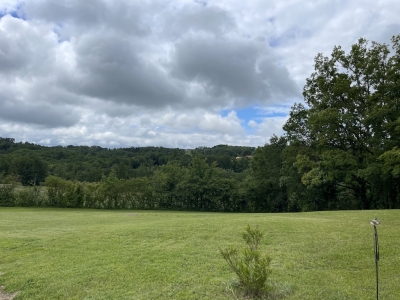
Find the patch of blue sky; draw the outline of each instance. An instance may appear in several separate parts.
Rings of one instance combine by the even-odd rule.
[[[233,110],[235,111],[237,116],[242,122],[242,126],[246,131],[247,134],[253,134],[255,129],[255,123],[259,124],[263,122],[264,119],[269,118],[273,119],[274,118],[278,118],[287,117],[290,111],[290,105],[280,104],[274,105],[264,107],[256,106],[250,106],[245,108],[235,109],[228,109],[220,111],[220,116],[225,117]]]
[[[257,119],[258,117],[258,108],[254,107],[255,106],[251,106],[245,108],[236,110],[236,113],[239,119],[243,120],[246,124],[247,123],[251,120]]]
[[[245,108],[241,109],[237,109],[236,111],[238,118],[239,118],[246,121],[263,119],[266,117],[283,117],[288,115],[290,110],[290,105],[280,104],[276,105],[272,105],[264,107],[258,106],[252,106]]]
[[[254,120],[257,115],[257,112],[255,108],[251,106],[248,107],[239,109],[229,109],[221,110],[219,113],[222,117],[226,117],[231,111],[235,111],[238,118],[242,121],[241,124],[244,129],[245,129],[247,134],[252,134],[253,132],[253,128],[248,125],[248,124],[250,120]]]
[[[11,15],[14,19],[15,18],[26,20],[26,16],[21,9],[24,4],[23,1],[16,6],[14,7],[1,7],[0,5],[0,19],[5,16],[7,15]]]
[[[254,126],[250,126],[249,123],[251,121],[258,123],[257,121],[259,118],[258,108],[251,106],[250,107],[239,109],[236,111],[237,115],[238,118],[243,121],[242,127],[243,127],[248,135],[253,135],[254,133]]]
[[[263,118],[268,117],[272,117],[270,118],[277,117],[284,117],[288,115],[291,109],[291,105],[287,104],[279,104],[270,106],[262,107],[257,107],[258,111],[258,112]]]

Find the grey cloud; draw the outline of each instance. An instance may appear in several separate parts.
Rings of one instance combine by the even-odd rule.
[[[301,93],[300,89],[294,81],[290,79],[290,75],[288,69],[284,66],[280,65],[272,60],[270,59],[262,59],[258,65],[259,72],[260,76],[264,78],[264,83],[268,85],[272,98],[282,99],[296,97],[300,97]]]
[[[400,33],[400,24],[397,24],[393,23],[381,28],[374,28],[376,29],[370,31],[370,36],[366,36],[373,41],[377,41],[376,42],[389,44],[391,40],[391,39],[395,34],[396,33]]]
[[[210,95],[217,97],[227,95],[240,103],[252,103],[257,102],[264,103],[273,101],[272,96],[280,95],[295,94],[294,84],[290,78],[287,71],[284,67],[278,68],[272,61],[264,58],[271,55],[267,45],[262,43],[255,43],[247,39],[230,39],[226,38],[222,39],[208,38],[188,38],[177,44],[175,53],[172,60],[171,66],[173,75],[183,80],[201,82]],[[259,65],[260,59],[263,62]],[[280,91],[281,87],[285,90]]]
[[[57,86],[54,82],[48,81],[44,81],[37,84],[31,88],[29,92],[30,96],[29,98],[34,99],[36,98],[43,102],[47,105],[66,105],[83,106],[88,101],[81,96],[71,93],[66,90],[61,86]]]
[[[88,96],[118,102],[149,107],[171,105],[182,100],[182,91],[179,87],[179,83],[172,80],[158,67],[144,58],[140,44],[128,39],[110,34],[106,32],[102,32],[97,35],[87,36],[83,37],[76,46],[77,62],[77,66],[79,75],[76,83],[80,92]]]
[[[68,127],[76,124],[79,120],[79,116],[75,113],[73,109],[65,106],[52,106],[44,104],[30,103],[26,102],[14,101],[12,102],[0,101],[0,118],[14,122],[18,122],[28,124],[34,124],[50,128],[59,127]]]
[[[175,55],[173,58],[173,74],[184,80],[194,80],[202,82],[211,90],[214,90],[217,95],[218,92],[237,92],[242,96],[247,94],[253,90],[254,86],[257,82],[255,76],[255,65],[258,52],[256,48],[245,44],[206,38],[201,39],[189,38],[177,44]]]
[[[54,61],[54,54],[52,50],[56,43],[52,33],[47,33],[43,36],[41,31],[39,30],[32,29],[26,21],[15,18],[9,15],[7,15],[0,19],[0,74],[9,73],[14,73],[22,77],[30,75],[39,76],[48,71],[47,68]]]
[[[265,1],[240,1],[228,0],[221,2],[203,0],[181,1],[147,0],[143,1],[105,0],[80,1],[76,0],[8,0],[0,1],[0,132],[30,141],[58,141],[63,144],[98,143],[105,146],[119,145],[176,145],[193,147],[206,144],[211,146],[221,142],[258,145],[264,144],[269,134],[276,133],[283,121],[279,119],[261,121],[254,116],[254,135],[242,133],[239,129],[246,123],[225,123],[226,118],[219,119],[218,112],[222,109],[232,110],[255,105],[270,108],[272,103],[301,100],[300,87],[312,71],[313,57],[319,52],[329,54],[335,44],[347,49],[360,37],[388,43],[390,36],[399,32],[398,11],[399,3],[367,0],[365,6],[359,1],[289,1],[275,1],[266,5]],[[2,16],[6,11],[25,19]],[[197,116],[206,112],[216,116],[204,118]],[[237,128],[230,133],[231,124],[237,124]],[[219,132],[226,127],[226,133]]]
[[[61,32],[72,34],[71,44],[74,52],[76,67],[74,71],[67,73],[62,70],[54,70],[53,74],[58,79],[57,83],[78,97],[84,96],[126,105],[156,108],[169,106],[176,107],[205,107],[211,105],[227,106],[235,103],[243,106],[254,102],[265,103],[277,95],[285,95],[291,92],[279,91],[280,87],[286,88],[291,85],[288,73],[274,66],[272,61],[268,67],[263,62],[262,71],[258,70],[258,64],[264,57],[271,55],[267,44],[230,34],[231,30],[236,28],[235,22],[230,13],[220,8],[189,4],[179,8],[174,16],[170,8],[164,17],[156,18],[160,14],[154,9],[161,7],[157,2],[145,5],[137,9],[127,2],[114,3],[98,0],[89,3],[81,2],[72,4],[65,0],[56,2],[50,1],[28,1],[23,8],[28,18],[47,20],[56,24]],[[168,32],[176,35],[178,42],[163,38],[164,47],[176,49],[173,55],[167,54],[163,48],[157,46],[157,35],[149,36],[126,34],[119,29],[131,28],[134,32],[144,26],[149,33],[161,24],[165,24],[164,32],[168,37]],[[141,15],[137,13],[153,11],[154,17],[154,25],[148,13]],[[202,87],[196,91],[191,90],[193,82]],[[279,85],[273,79],[279,76]],[[213,33],[208,36],[201,33]],[[196,37],[193,32],[200,32]]]
[[[39,19],[48,21],[58,25],[60,34],[66,39],[72,34],[77,35],[91,28],[106,27],[110,27],[124,32],[124,34],[143,36],[150,33],[149,27],[146,24],[145,19],[148,18],[148,12],[144,8],[150,7],[134,1],[107,1],[103,0],[77,1],[62,0],[58,1],[47,0],[41,1],[32,1],[26,1],[22,9],[23,13],[30,19]]]
[[[224,34],[236,28],[235,22],[232,16],[227,11],[217,7],[212,7],[204,6],[192,3],[185,6],[178,11],[174,10],[170,11],[165,18],[164,33],[168,35],[169,34],[180,37],[187,32],[190,31],[206,32],[218,35]]]
[[[0,26],[0,65],[2,73],[7,72],[18,70],[20,69],[28,63],[30,59],[23,50],[23,43],[13,43],[12,38],[7,32],[5,26]],[[2,19],[11,18],[12,20],[12,17],[7,16]]]
[[[105,12],[107,7],[104,2],[100,0],[82,1],[74,1],[63,0],[59,1],[30,1],[26,2],[22,9],[23,11],[29,19],[43,19],[57,24],[64,23],[68,21],[74,21],[83,24],[93,24],[98,23],[101,19],[101,12]]]
[[[141,118],[140,121],[140,125],[145,126],[150,126],[151,124],[151,120],[148,118]]]
[[[32,26],[26,21],[8,15],[0,18],[0,118],[17,123],[33,124],[48,127],[54,127],[71,126],[79,121],[79,117],[72,108],[64,105],[64,100],[61,105],[57,105],[57,101],[69,99],[74,96],[64,92],[63,88],[54,85],[55,71],[57,67],[55,50],[57,43],[55,35],[50,31],[48,26],[41,24],[35,24],[38,26]]]

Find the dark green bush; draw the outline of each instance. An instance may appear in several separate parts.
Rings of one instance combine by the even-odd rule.
[[[83,206],[84,192],[82,187],[83,183],[69,181],[58,177],[52,176],[46,177],[45,185],[47,186],[48,204],[50,206],[58,207],[77,208]]]
[[[7,207],[16,206],[15,200],[14,188],[15,190],[15,185],[11,184],[1,184],[0,187],[0,206],[5,206]]]
[[[14,193],[15,185],[11,184],[0,184],[0,206],[16,206],[15,203],[15,195]]]
[[[30,207],[41,206],[45,205],[47,201],[45,192],[42,187],[34,186],[32,187],[22,187],[14,192],[16,203],[16,205],[24,207]]]

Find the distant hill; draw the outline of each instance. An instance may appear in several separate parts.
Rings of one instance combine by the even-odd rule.
[[[44,162],[46,166],[46,174],[58,176],[70,180],[86,181],[91,182],[101,180],[102,176],[108,175],[113,168],[120,178],[131,178],[151,175],[156,168],[169,163],[186,167],[190,164],[193,154],[205,159],[209,164],[214,163],[220,168],[237,172],[241,172],[249,166],[247,162],[237,162],[236,157],[250,156],[255,151],[255,147],[222,145],[217,145],[213,147],[200,147],[193,149],[187,149],[156,147],[140,147],[118,148],[111,149],[98,146],[45,146],[27,142],[15,142],[15,138],[6,138],[0,137],[0,173],[6,176],[16,172],[17,166],[17,160],[20,167],[24,164],[33,164],[32,159],[35,158],[37,163]]]

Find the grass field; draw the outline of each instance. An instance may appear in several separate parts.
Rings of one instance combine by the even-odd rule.
[[[258,225],[265,233],[260,250],[272,256],[272,280],[282,292],[284,299],[375,299],[375,269],[373,247],[373,229],[369,222],[375,216],[383,223],[378,228],[381,257],[379,264],[380,299],[400,299],[400,210],[323,212],[272,214],[246,214],[140,211],[124,211],[17,208],[0,208],[0,273],[0,285],[4,286],[6,292],[20,292],[14,299],[236,299],[230,288],[234,275],[218,252],[219,247],[242,244],[241,235],[247,225]]]

